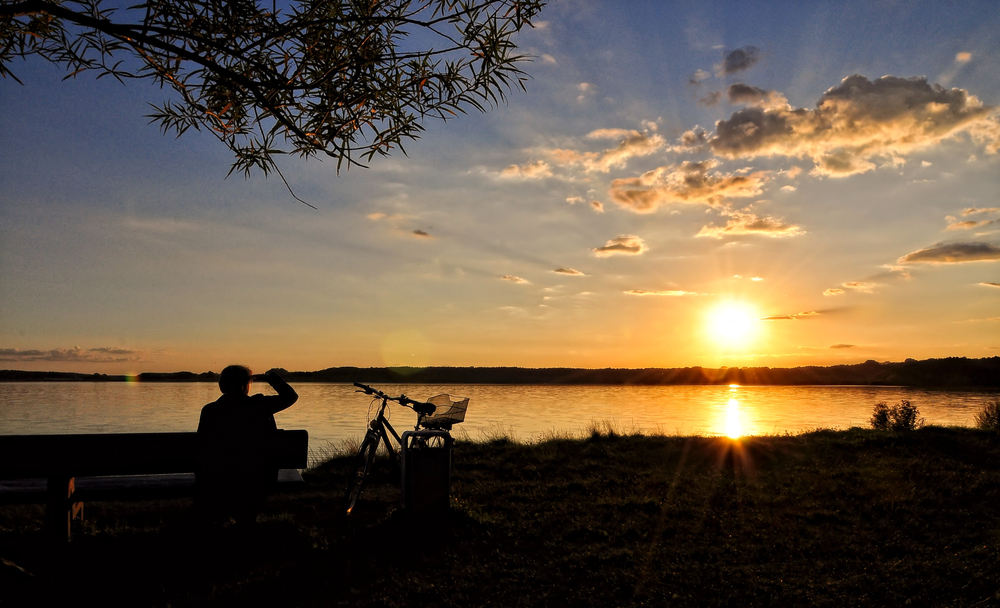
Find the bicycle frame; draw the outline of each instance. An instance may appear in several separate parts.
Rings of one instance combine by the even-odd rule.
[[[388,397],[382,397],[380,406],[376,415],[369,425],[369,431],[377,434],[380,440],[384,445],[389,455],[395,460],[399,461],[399,450],[395,446],[401,446],[402,442],[401,436],[397,433],[385,415],[388,405]],[[389,439],[390,434],[395,441],[395,445]]]

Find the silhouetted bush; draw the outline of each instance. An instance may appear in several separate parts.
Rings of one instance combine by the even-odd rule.
[[[910,431],[918,428],[923,425],[924,419],[919,417],[919,409],[907,400],[901,400],[899,404],[890,406],[883,401],[875,403],[870,421],[871,426],[877,430]]]
[[[992,430],[1000,430],[1000,399],[990,403],[984,404],[974,416],[974,420],[977,428]]]

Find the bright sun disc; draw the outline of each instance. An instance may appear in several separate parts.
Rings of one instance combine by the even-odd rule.
[[[727,304],[712,310],[708,319],[710,333],[717,342],[728,345],[739,345],[751,338],[756,326],[756,318],[751,309],[745,305]]]

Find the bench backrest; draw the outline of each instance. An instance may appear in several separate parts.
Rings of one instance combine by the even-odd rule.
[[[0,479],[17,479],[47,477],[55,475],[84,476],[121,475],[195,472],[198,462],[198,435],[194,432],[173,433],[78,434],[70,435],[0,435]],[[278,430],[272,448],[275,468],[306,468],[308,459],[308,433],[304,430]]]

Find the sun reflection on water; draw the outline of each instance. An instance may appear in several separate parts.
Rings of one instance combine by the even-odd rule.
[[[731,438],[738,438],[744,435],[744,431],[741,419],[742,418],[738,400],[734,399],[730,399],[727,406],[725,416],[725,434]]]
[[[744,436],[747,432],[745,421],[745,416],[741,409],[739,401],[736,397],[740,386],[737,384],[730,384],[729,389],[730,397],[724,411],[724,418],[722,426],[722,430],[727,437],[734,439]]]

